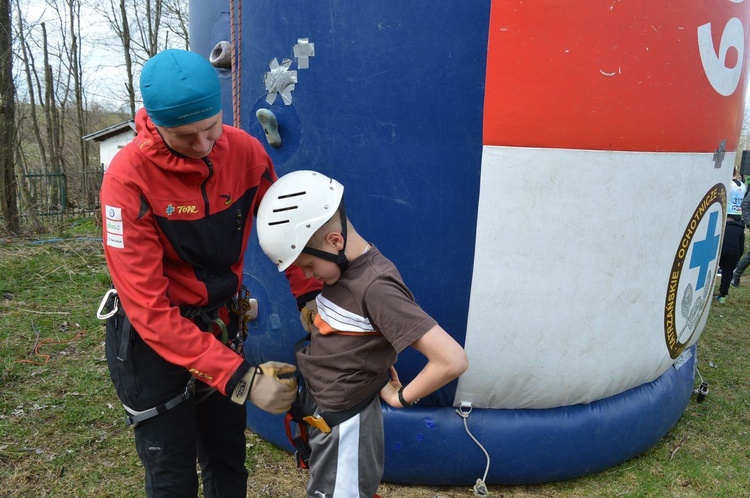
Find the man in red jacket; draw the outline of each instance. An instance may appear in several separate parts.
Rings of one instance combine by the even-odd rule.
[[[293,365],[276,362],[252,365],[242,357],[242,327],[235,312],[241,307],[243,257],[259,202],[276,177],[271,161],[260,143],[244,131],[222,124],[220,85],[213,67],[201,55],[181,50],[165,50],[145,63],[140,80],[144,106],[135,116],[137,136],[116,155],[104,176],[101,192],[105,255],[117,296],[108,303],[116,312],[107,319],[106,352],[111,378],[135,432],[136,449],[144,467],[146,495],[190,497],[198,495],[197,458],[206,497],[246,497],[245,443],[246,399],[269,413],[287,412],[296,394]],[[286,273],[301,309],[320,290],[320,283],[306,279],[298,268]]]

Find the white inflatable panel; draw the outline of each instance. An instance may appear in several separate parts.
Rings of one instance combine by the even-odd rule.
[[[724,170],[714,168],[713,154],[625,152],[485,146],[483,154],[474,268],[465,347],[470,359],[470,369],[459,381],[456,402],[467,400],[481,408],[546,408],[586,403],[613,395],[658,378],[673,362],[665,337],[665,308],[674,262],[694,212],[706,195],[707,178],[714,177],[716,184],[727,178]],[[702,331],[710,303],[712,285],[720,245],[715,244],[704,268],[683,268],[678,299],[696,297],[693,315],[677,312],[679,341],[692,346]],[[724,217],[721,202],[713,202],[695,225],[686,256],[688,263],[695,241],[722,236]],[[724,160],[732,164],[735,155],[728,153]],[[707,222],[712,211],[714,224]]]

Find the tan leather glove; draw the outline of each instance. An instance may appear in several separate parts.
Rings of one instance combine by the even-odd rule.
[[[308,301],[301,311],[300,315],[300,319],[303,327],[308,333],[312,333],[315,327],[314,322],[316,316],[318,311],[317,307],[317,303],[315,299],[311,299],[313,300]]]
[[[281,414],[289,410],[296,397],[297,391],[297,384],[295,376],[296,366],[280,362],[270,361],[251,369],[238,383],[231,394],[231,400],[238,404],[244,404],[246,400],[251,402],[261,409],[273,414]]]

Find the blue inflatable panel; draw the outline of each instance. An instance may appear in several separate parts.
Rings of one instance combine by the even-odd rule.
[[[377,2],[350,2],[345,7],[346,19],[331,13],[340,6],[311,5],[306,2],[261,0],[242,3],[241,127],[263,143],[279,175],[302,169],[314,169],[333,177],[346,186],[346,209],[358,230],[394,262],[423,308],[463,345],[471,287],[482,147],[482,120],[490,2],[454,2],[439,16],[428,15],[436,8],[432,1],[422,0],[399,5]],[[252,343],[257,355],[282,361],[301,330],[286,281],[252,239],[246,259],[247,276],[245,283],[259,300],[258,335]],[[229,1],[191,1],[191,49],[207,57],[216,42],[230,39]],[[294,59],[293,47],[304,36],[316,47],[308,69],[298,69],[292,103],[286,106],[279,97],[269,105],[263,79],[272,60]],[[278,150],[267,144],[254,112],[261,107],[274,111],[285,143]],[[424,356],[408,349],[399,357],[399,377],[408,382],[425,364]],[[218,70],[222,83],[225,122],[232,123],[230,71]],[[454,402],[455,381],[430,396],[429,403],[445,406]],[[442,35],[459,27],[463,35],[459,38]],[[435,244],[435,236],[462,243]]]
[[[510,485],[540,483],[574,478],[606,469],[638,455],[656,444],[678,421],[690,400],[693,391],[696,346],[688,350],[690,358],[677,368],[672,367],[654,381],[611,397],[588,404],[540,410],[515,410],[473,409],[466,420],[468,429],[490,454],[490,467],[486,483]],[[416,407],[412,409],[393,409],[384,405],[386,452],[384,482],[432,485],[471,485],[484,474],[487,462],[483,452],[465,431],[463,419],[453,408]],[[281,448],[292,451],[283,429],[283,417],[268,415],[248,404],[250,429]]]

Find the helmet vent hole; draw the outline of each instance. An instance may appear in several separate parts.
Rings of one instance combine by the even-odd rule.
[[[277,198],[281,199],[285,199],[293,197],[301,196],[306,194],[306,192],[304,191],[299,191],[301,192],[297,192],[281,195]]]
[[[291,206],[275,209],[272,211],[275,213],[283,212],[286,211],[299,209],[297,205],[293,205]]]
[[[267,224],[270,226],[282,225],[283,224],[289,223],[289,220],[282,220],[278,221],[270,222]]]

